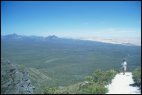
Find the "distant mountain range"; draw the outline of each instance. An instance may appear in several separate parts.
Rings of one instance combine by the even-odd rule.
[[[20,35],[13,33],[15,34],[3,35],[2,38],[5,39],[40,39],[38,40],[45,39],[57,39],[58,37],[54,35],[48,36],[49,37],[36,36],[32,36],[34,35],[30,36]]]
[[[134,44],[128,43],[124,43],[126,42],[122,43],[114,43],[101,41],[95,40],[97,41],[93,40],[88,40],[78,39],[64,38],[57,37],[56,35],[51,35],[46,37],[38,36],[31,35],[31,36],[20,35],[13,33],[15,34],[2,35],[2,39],[9,40],[33,40],[40,41],[53,40],[73,40],[84,41],[97,42],[111,44],[116,44],[120,45],[118,44],[122,45],[131,46],[135,46]],[[112,39],[111,40],[112,42]]]

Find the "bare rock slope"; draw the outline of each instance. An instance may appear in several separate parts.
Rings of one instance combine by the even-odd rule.
[[[34,87],[31,82],[29,78],[29,75],[27,71],[25,70],[19,70],[17,65],[10,62],[11,61],[2,60],[1,65],[1,93],[4,94],[33,94],[33,91]]]

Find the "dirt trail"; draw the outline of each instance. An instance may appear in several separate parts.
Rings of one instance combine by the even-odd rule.
[[[121,73],[117,74],[112,81],[113,82],[109,85],[108,86],[109,92],[106,94],[140,94],[140,90],[139,92],[138,87],[134,87],[129,84],[133,84],[134,82],[132,78],[132,73],[130,72],[126,72],[126,74],[124,75]]]

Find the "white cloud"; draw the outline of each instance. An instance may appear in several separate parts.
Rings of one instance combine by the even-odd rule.
[[[137,45],[141,45],[141,32],[137,31],[133,29],[120,29],[108,28],[110,29],[101,30],[97,32],[95,32],[91,35],[90,33],[90,36],[86,35],[87,36],[82,37],[82,39],[93,40],[105,42],[116,43],[129,43]]]

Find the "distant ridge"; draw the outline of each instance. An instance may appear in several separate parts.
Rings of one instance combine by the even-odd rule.
[[[129,46],[140,46],[138,45],[137,45],[129,43],[114,43],[106,42],[95,40],[89,40],[85,39],[87,40],[83,39],[79,39],[65,38],[59,37],[55,35],[50,35],[45,37],[41,36],[31,35],[29,36],[21,35],[14,33],[13,34],[3,35],[2,34],[2,39],[10,39],[8,40],[13,39],[15,40],[18,39],[20,40],[21,38],[21,40],[24,39],[28,40],[26,39],[39,40],[44,40],[42,41],[49,40],[60,40],[58,39],[63,40],[70,40],[83,41],[96,42],[110,44],[122,45]]]

